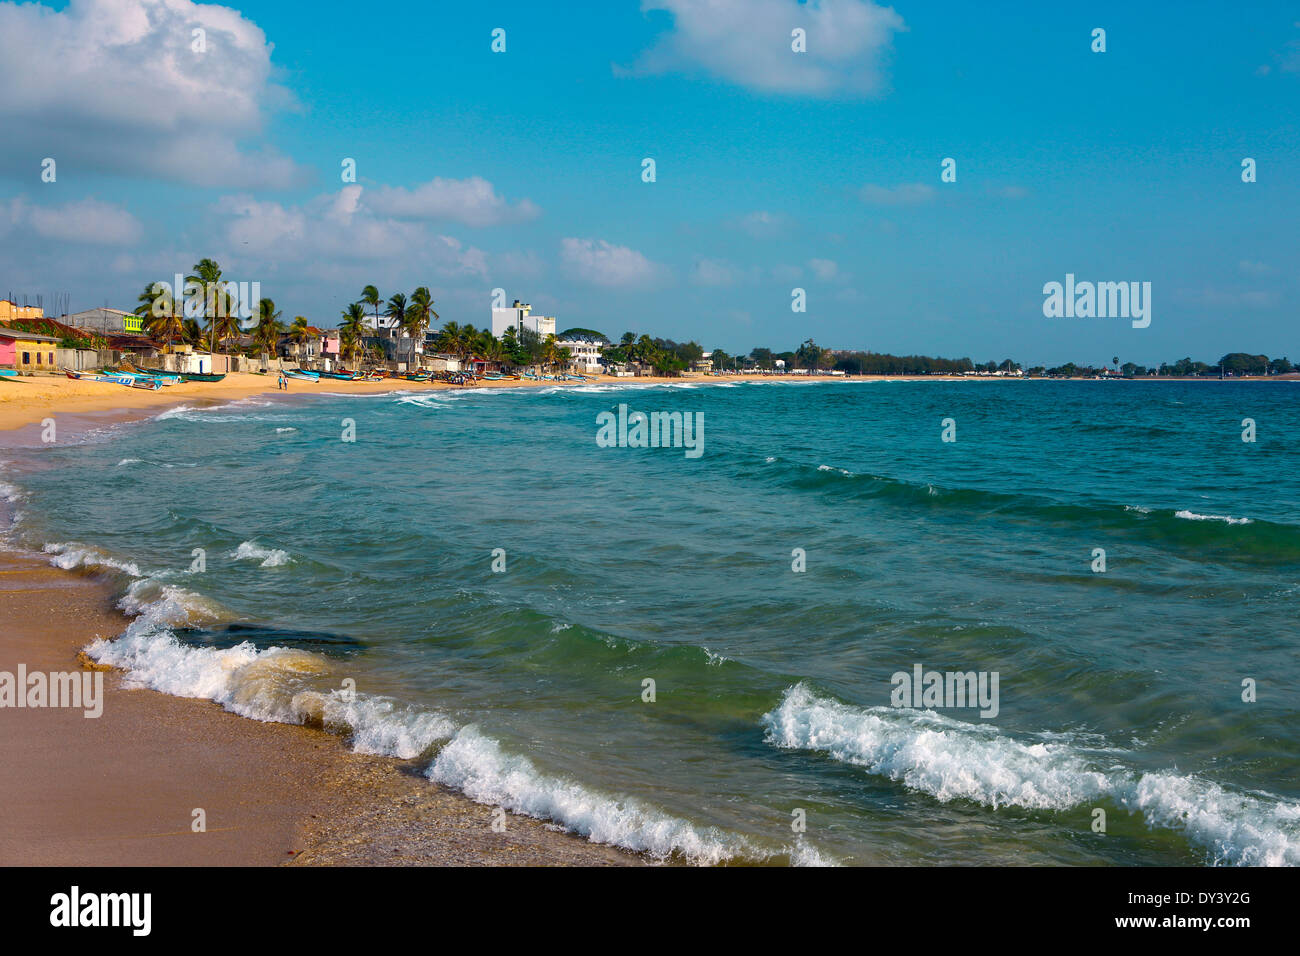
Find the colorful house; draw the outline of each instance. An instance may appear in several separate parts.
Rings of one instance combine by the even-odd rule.
[[[57,371],[56,352],[60,340],[53,337],[0,328],[0,366],[12,368],[20,372],[29,371]]]

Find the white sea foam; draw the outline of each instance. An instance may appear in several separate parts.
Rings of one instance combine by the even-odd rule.
[[[395,399],[395,403],[427,408],[445,408],[450,407],[443,401],[439,401],[423,395],[406,395]]]
[[[295,432],[298,430],[293,427],[277,427],[275,430],[276,434]]]
[[[262,568],[278,567],[289,563],[291,559],[286,550],[266,548],[253,541],[243,541],[230,556],[234,560],[259,560]]]
[[[124,467],[132,465],[142,464],[151,465],[168,469],[177,468],[177,467],[188,468],[196,467],[197,463],[163,462],[155,462],[147,460],[135,458],[124,458],[118,462],[116,467]]]
[[[1189,510],[1180,510],[1175,513],[1175,517],[1187,520],[1206,521],[1220,521],[1232,525],[1241,525],[1253,523],[1251,518],[1239,518],[1231,516],[1195,513]]]
[[[431,780],[459,789],[476,802],[499,806],[516,813],[537,818],[554,820],[595,843],[615,845],[663,858],[677,853],[695,862],[711,864],[754,854],[741,838],[710,827],[698,828],[687,821],[631,799],[617,799],[587,788],[575,782],[540,772],[526,757],[506,754],[497,741],[484,735],[471,725],[463,728],[444,746],[426,773]]]
[[[526,815],[554,820],[592,840],[664,857],[676,852],[695,862],[714,863],[742,856],[758,860],[773,854],[749,847],[742,838],[710,828],[697,828],[689,822],[633,800],[616,799],[537,771],[526,757],[506,755],[498,743],[472,727],[460,728],[447,716],[382,697],[318,688],[333,668],[325,656],[289,647],[257,648],[249,641],[230,648],[196,647],[179,641],[173,628],[210,623],[223,617],[224,609],[199,595],[149,577],[139,577],[118,604],[133,619],[124,634],[115,640],[97,639],[85,649],[93,660],[125,671],[125,686],[149,688],[175,696],[212,700],[233,713],[261,721],[316,725],[347,737],[356,751],[406,759],[418,758],[442,740],[450,740],[426,770],[429,779],[461,789],[474,799]],[[822,860],[813,848],[790,847],[791,862],[809,866]],[[99,563],[98,556],[72,559]]]
[[[50,555],[49,563],[64,570],[104,568],[120,571],[137,578],[142,576],[139,567],[133,562],[118,559],[95,547],[76,543],[46,543],[43,548],[44,553]]]
[[[996,728],[954,720],[932,712],[879,707],[859,708],[819,696],[802,683],[788,689],[779,705],[763,717],[769,743],[784,748],[825,752],[838,761],[859,766],[944,802],[961,798],[993,807],[1012,805],[1032,810],[1061,811],[1104,798],[1143,816],[1149,826],[1181,831],[1190,841],[1207,850],[1214,862],[1249,865],[1300,865],[1300,806],[1270,794],[1234,792],[1200,777],[1175,773],[1144,773],[1111,763],[1103,770],[1094,766],[1087,753],[1062,742],[1023,742],[997,732]]]

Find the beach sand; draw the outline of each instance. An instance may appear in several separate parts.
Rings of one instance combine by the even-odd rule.
[[[587,382],[533,381],[529,380],[483,381],[474,386],[461,386],[438,382],[423,383],[392,379],[376,382],[352,382],[324,379],[319,384],[290,380],[287,393],[277,389],[275,374],[233,373],[218,383],[183,383],[153,391],[128,388],[117,384],[73,380],[63,376],[44,375],[0,378],[0,431],[12,430],[41,422],[45,418],[61,414],[114,413],[115,420],[129,420],[169,406],[210,401],[230,401],[268,393],[296,396],[318,392],[359,394],[394,391],[461,390],[476,388],[563,387],[596,384],[635,383],[639,384],[680,383],[683,379],[648,377],[633,379],[602,376]]]
[[[123,688],[118,673],[106,673],[102,717],[86,719],[82,710],[0,708],[0,865],[83,866],[116,865],[635,865],[648,862],[637,855],[591,843],[528,818],[508,815],[506,833],[492,832],[492,809],[424,779],[412,764],[350,752],[340,738],[309,728],[250,720],[224,711],[215,703]],[[120,634],[127,620],[112,607],[109,587],[95,577],[56,569],[37,557],[0,552],[0,600],[7,626],[0,632],[0,671],[79,671],[78,651],[95,637]],[[206,832],[191,831],[194,808],[206,811]]]

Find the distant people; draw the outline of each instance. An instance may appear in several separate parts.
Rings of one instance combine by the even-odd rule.
[[[287,378],[283,370],[278,371],[278,389],[287,390]]]

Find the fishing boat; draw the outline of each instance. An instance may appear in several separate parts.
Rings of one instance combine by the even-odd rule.
[[[220,382],[226,377],[226,373],[180,373],[180,377],[183,382]]]
[[[344,371],[342,372],[320,372],[320,378],[327,378],[336,380],[353,381],[357,380],[361,377],[361,373]]]
[[[12,369],[0,369],[0,377],[17,377],[17,371]]]
[[[157,379],[140,376],[133,376],[116,379],[117,383],[129,387],[156,391],[162,389],[162,382]]]
[[[286,370],[282,373],[289,379],[319,383],[320,375],[304,370]]]
[[[408,373],[401,376],[406,380],[416,382],[426,382],[431,380],[431,373],[427,372],[421,372],[419,373]]]
[[[128,373],[140,376],[144,376],[158,380],[163,385],[171,385],[180,384],[182,380],[179,374],[159,370],[145,369],[126,360],[122,360],[120,364],[121,368]]]
[[[68,378],[75,380],[109,383],[119,383],[123,381],[126,376],[106,374],[87,371],[78,371],[70,369],[66,367],[61,367]]]

